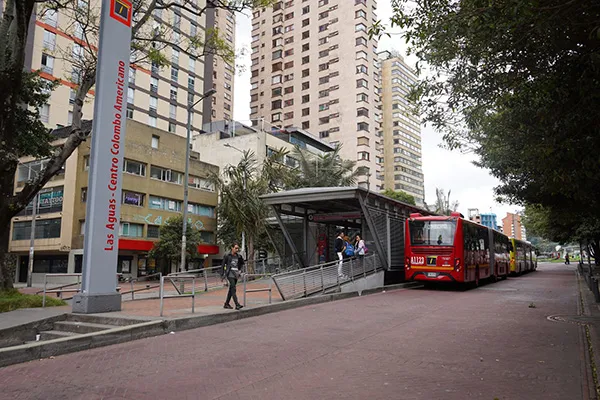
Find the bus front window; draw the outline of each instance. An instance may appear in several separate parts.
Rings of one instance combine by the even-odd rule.
[[[416,246],[450,246],[454,245],[454,237],[456,229],[456,221],[430,221],[414,220],[409,222],[411,245]]]

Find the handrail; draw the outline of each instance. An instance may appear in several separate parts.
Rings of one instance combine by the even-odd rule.
[[[305,297],[318,293],[324,293],[328,290],[336,287],[340,288],[342,284],[350,281],[354,281],[355,278],[364,277],[381,269],[379,258],[374,254],[370,254],[360,258],[353,258],[342,261],[341,275],[338,273],[339,261],[333,261],[296,270],[273,275],[272,279],[280,294],[283,300]]]
[[[269,300],[268,304],[272,304],[272,285],[273,281],[272,278],[272,274],[249,274],[245,273],[242,274],[243,286],[243,306],[246,307],[246,298],[247,293],[251,293],[269,291]],[[247,285],[248,277],[269,277],[269,288],[247,289]]]
[[[48,274],[44,274],[44,284],[42,304],[42,308],[45,308],[46,300],[47,293],[59,293],[59,296],[62,300],[62,292],[72,292],[77,293],[81,292],[81,281],[82,273],[50,273]],[[48,278],[54,278],[57,277],[77,277],[77,283],[74,283],[57,287],[53,287],[52,289],[47,289],[48,282]],[[117,292],[121,289],[118,285],[119,280],[119,276],[124,275],[121,273],[116,273],[116,284],[115,288]],[[76,285],[76,284],[80,286],[76,289],[63,289],[66,287]]]
[[[151,277],[159,276],[159,280],[163,273],[159,272],[157,273],[132,279],[129,280],[130,286],[130,292],[122,292],[121,294],[123,295],[131,293],[131,300],[135,300],[134,293],[152,289],[159,287],[160,287],[160,284],[152,286],[147,285],[147,287],[145,288],[135,289],[134,291],[134,283],[136,282],[140,282],[149,281]]]
[[[160,291],[159,289],[160,296],[160,314],[161,318],[163,315],[164,299],[167,298],[192,297],[192,313],[196,312],[195,311],[195,298],[196,294],[195,289],[195,285],[196,277],[192,275],[190,276],[177,276],[177,278],[182,279],[192,279],[192,293],[190,294],[180,293],[176,295],[172,295],[164,296],[164,282],[165,278],[166,278],[172,281],[172,277],[169,275],[165,276],[160,276]]]

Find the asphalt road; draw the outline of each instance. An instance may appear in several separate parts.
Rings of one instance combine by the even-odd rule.
[[[540,399],[574,400],[583,398],[583,349],[578,324],[548,320],[549,315],[577,315],[578,292],[574,267],[557,264],[541,264],[537,272],[467,291],[441,290],[399,290],[313,306],[61,356],[0,369],[0,398],[5,399],[407,399]]]

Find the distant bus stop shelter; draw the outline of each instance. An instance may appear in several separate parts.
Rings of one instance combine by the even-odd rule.
[[[404,223],[411,213],[420,213],[424,215],[432,215],[428,211],[358,187],[318,187],[298,189],[265,195],[261,197],[272,209],[287,244],[302,266],[307,267],[336,259],[333,245],[337,230],[342,229],[351,241],[359,233],[368,247],[368,252],[376,254],[387,271],[404,271]]]

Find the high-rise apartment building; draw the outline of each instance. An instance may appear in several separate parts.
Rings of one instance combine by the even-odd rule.
[[[214,121],[229,120],[233,120],[233,101],[235,68],[234,64],[226,61],[214,55],[206,55],[204,67],[204,82],[205,92],[213,88],[218,91],[209,100],[203,103],[203,124],[210,123]],[[210,8],[206,10],[206,27],[218,30],[220,37],[224,39],[231,48],[235,50],[235,29],[236,21],[234,13],[226,10]]]
[[[127,118],[179,135],[186,135],[187,104],[215,85],[219,85],[213,81],[206,87],[204,80],[205,75],[216,76],[224,83],[216,89],[214,109],[226,111],[227,103],[232,110],[233,76],[233,67],[220,60],[211,60],[207,72],[204,59],[189,55],[186,51],[191,38],[204,36],[207,13],[199,17],[177,6],[162,10],[156,10],[147,24],[151,29],[162,30],[171,43],[179,43],[182,47],[168,45],[159,47],[170,64],[162,67],[156,63],[132,64],[129,73],[129,87],[127,97]],[[79,22],[72,19],[71,14],[46,10],[39,4],[29,30],[25,68],[34,71],[39,70],[42,77],[49,80],[59,80],[60,84],[52,93],[49,102],[41,110],[41,119],[50,127],[70,124],[72,120],[72,105],[81,73],[71,61],[82,54],[87,43],[83,38],[84,30]],[[212,22],[219,30],[221,36],[234,47],[234,17],[226,10],[218,10],[219,14]],[[99,16],[100,0],[79,0],[79,8],[84,11],[90,8]],[[92,88],[83,107],[84,119],[92,119],[94,92]],[[192,125],[195,130],[201,130],[203,106],[196,107],[192,116]],[[205,1],[199,0],[195,7],[204,7]],[[218,65],[213,73],[213,65]]]
[[[252,23],[251,106],[251,118],[257,123],[261,119],[275,126],[284,128],[294,126],[315,133],[321,140],[343,144],[341,155],[344,159],[357,160],[357,166],[368,167],[368,174],[359,178],[359,184],[368,184],[373,191],[381,189],[380,119],[379,100],[379,73],[376,67],[377,55],[377,40],[369,37],[367,30],[376,17],[375,13],[377,4],[375,0],[323,0],[313,1],[291,0],[277,2],[271,7],[254,10]]]
[[[411,111],[411,107],[407,98],[410,91],[410,87],[417,82],[415,72],[406,64],[401,56],[387,51],[379,53],[382,84],[383,135],[384,149],[384,187],[395,190],[400,190],[414,196],[417,205],[424,205],[424,178],[422,170],[422,152],[420,122],[419,118]]]
[[[526,230],[522,223],[521,219],[521,215],[517,213],[507,213],[506,217],[502,219],[503,229],[504,234],[517,239],[523,240],[527,240]]]

